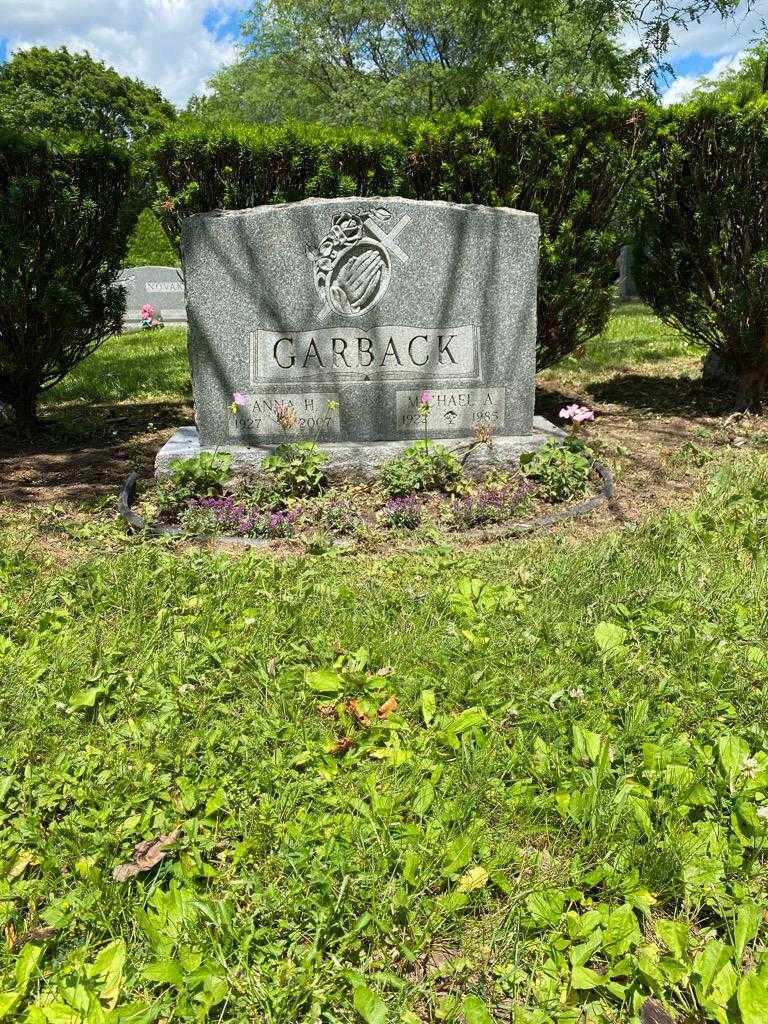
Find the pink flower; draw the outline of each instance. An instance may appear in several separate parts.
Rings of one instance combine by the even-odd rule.
[[[594,421],[595,417],[594,412],[586,407],[582,407],[579,411],[574,414],[573,419],[574,422],[579,423],[587,421]]]
[[[235,391],[233,394],[233,405],[238,406],[244,406],[246,403],[246,397],[240,391]]]
[[[424,406],[428,406],[431,402],[433,397],[431,391],[426,390],[421,393],[419,400],[419,403]]]
[[[142,320],[150,320],[154,317],[155,311],[153,307],[148,304],[146,304],[142,307],[140,315]]]
[[[560,418],[566,420],[570,420],[575,423],[579,423],[587,421],[591,421],[595,419],[594,412],[587,407],[579,405],[575,403],[561,409],[559,413]]]

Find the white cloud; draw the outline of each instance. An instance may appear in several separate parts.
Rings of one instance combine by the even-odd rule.
[[[675,103],[683,102],[690,95],[694,88],[705,81],[715,81],[728,71],[739,67],[745,58],[746,51],[742,50],[736,54],[722,57],[716,60],[710,70],[700,75],[684,75],[675,79],[661,97],[661,103],[665,106]]]
[[[0,32],[11,52],[37,45],[53,48],[64,46],[73,51],[88,51],[92,57],[103,61],[121,73],[159,87],[165,96],[178,105],[184,105],[191,94],[204,91],[206,80],[223,64],[232,60],[236,49],[234,39],[219,39],[204,26],[203,19],[206,15],[222,18],[244,6],[235,0],[0,0]]]
[[[735,16],[725,20],[715,13],[708,14],[697,24],[691,24],[688,29],[678,29],[675,34],[675,41],[667,56],[671,63],[694,53],[706,57],[711,56],[732,55],[750,45],[756,37],[764,34],[762,27],[766,12],[761,4],[756,4],[751,11],[746,11],[746,4],[743,0]]]
[[[761,4],[755,4],[751,10],[747,10],[746,0],[741,0],[736,15],[725,19],[715,12],[709,13],[697,23],[690,23],[687,28],[679,27],[674,30],[671,44],[665,57],[672,65],[693,54],[705,57],[715,57],[734,54],[750,45],[757,38],[765,35],[763,24],[766,19],[766,12]],[[637,46],[640,41],[640,35],[636,27],[627,27],[621,37],[622,44],[629,49]]]

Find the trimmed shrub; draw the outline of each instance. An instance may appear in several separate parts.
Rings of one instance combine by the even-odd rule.
[[[126,196],[131,178],[129,154],[121,145],[102,141],[55,144],[40,137],[0,129],[0,398],[12,406],[18,425],[27,434],[37,427],[37,400],[40,392],[61,380],[67,372],[121,326],[125,298],[123,289],[115,285],[131,227]]]
[[[124,262],[124,267],[153,266],[179,266],[178,256],[156,215],[150,208],[144,208],[139,215],[135,228],[129,240],[127,253]]]
[[[630,206],[639,179],[652,120],[644,106],[597,101],[555,104],[522,111],[497,107],[455,117],[442,123],[413,125],[409,139],[406,171],[410,194],[420,198],[509,206],[538,214],[541,226],[537,342],[537,368],[541,371],[604,331],[613,305],[618,253],[626,235]]]
[[[539,214],[542,230],[539,301],[538,368],[548,366],[603,330],[611,310],[615,265],[635,184],[639,177],[649,119],[644,107],[598,101],[544,106],[528,111],[489,107],[436,122],[416,122],[398,136],[313,126],[259,127],[232,126],[212,131],[209,126],[185,126],[171,130],[148,146],[162,184],[157,207],[171,236],[178,241],[181,218],[193,213],[339,195],[399,195],[412,198],[512,206]]]
[[[734,105],[690,105],[664,114],[648,176],[648,192],[642,205],[636,257],[636,276],[641,295],[664,321],[678,328],[690,339],[710,347],[739,381],[737,404],[742,407],[758,406],[764,401],[768,384],[768,98],[740,108]]]

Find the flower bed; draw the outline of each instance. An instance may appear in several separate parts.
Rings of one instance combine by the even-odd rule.
[[[245,543],[292,542],[318,549],[333,545],[388,546],[408,539],[425,541],[518,532],[590,511],[613,494],[609,473],[594,460],[594,453],[576,434],[593,415],[580,405],[562,409],[561,418],[572,423],[571,434],[521,458],[519,466],[495,466],[480,480],[469,480],[455,454],[426,436],[382,468],[376,481],[331,488],[324,473],[325,454],[313,441],[279,445],[264,462],[262,474],[254,479],[232,476],[232,457],[224,452],[209,452],[172,464],[170,477],[144,493],[136,510],[128,512],[132,499],[131,486],[124,492],[123,513],[135,527],[193,537],[235,539]]]

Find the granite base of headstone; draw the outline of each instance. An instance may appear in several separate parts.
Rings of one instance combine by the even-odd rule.
[[[715,387],[730,387],[736,384],[738,380],[738,375],[735,369],[725,361],[720,354],[710,349],[704,358],[702,364],[702,379],[705,385]]]
[[[373,476],[382,463],[426,435],[460,453],[471,450],[466,467],[471,471],[495,461],[508,463],[561,431],[533,415],[539,225],[536,215],[515,210],[401,198],[349,198],[315,200],[194,216],[185,222],[182,235],[196,427],[182,428],[157,455],[157,475],[165,475],[172,460],[215,449],[231,451],[238,472],[257,473],[264,457],[281,441],[315,440],[328,454],[328,476]],[[420,398],[428,390],[428,412]],[[490,446],[476,441],[490,435]]]
[[[123,331],[130,331],[140,328],[142,324],[141,309],[148,305],[152,307],[155,319],[166,325],[187,325],[184,279],[180,270],[172,267],[150,266],[128,268],[118,275],[117,283],[126,288],[126,309],[123,324]]]

